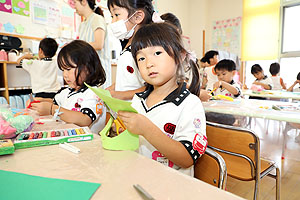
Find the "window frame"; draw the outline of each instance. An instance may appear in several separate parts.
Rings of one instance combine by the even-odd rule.
[[[288,1],[284,0],[281,0],[280,13],[280,33],[279,37],[280,41],[279,56],[279,60],[281,60],[281,58],[299,57],[300,57],[300,50],[298,51],[291,51],[283,52],[283,42],[284,32],[283,27],[284,29],[284,24],[285,8],[288,8],[296,6],[300,6],[300,0],[292,0]]]

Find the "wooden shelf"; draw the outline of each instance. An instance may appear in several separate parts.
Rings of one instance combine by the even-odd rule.
[[[9,91],[14,90],[19,90],[32,89],[32,87],[30,86],[25,86],[23,87],[14,87],[8,88]]]
[[[17,62],[13,61],[0,61],[0,63],[13,64],[17,64]]]
[[[26,39],[39,40],[39,41],[43,39],[44,38],[41,38],[29,36],[16,34],[6,33],[0,32],[0,35],[10,36],[22,38]]]

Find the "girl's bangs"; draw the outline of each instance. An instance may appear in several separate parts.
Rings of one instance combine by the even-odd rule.
[[[166,52],[170,55],[173,56],[172,49],[171,51],[171,46],[172,46],[168,39],[167,41],[166,38],[167,37],[169,36],[163,32],[166,32],[159,29],[154,30],[149,27],[143,27],[143,29],[139,30],[135,36],[134,37],[134,41],[132,44],[132,51],[135,56],[139,50],[143,49],[148,47],[159,46],[163,47]]]
[[[65,52],[61,52],[59,55],[57,60],[59,69],[62,70],[68,69],[71,68],[75,68],[77,67],[71,59],[70,55],[67,54],[66,51]],[[68,59],[63,59],[66,58]]]

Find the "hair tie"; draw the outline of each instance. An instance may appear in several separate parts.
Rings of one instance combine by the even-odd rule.
[[[197,62],[197,57],[195,52],[193,51],[188,51],[187,54],[188,59],[194,61],[192,62]]]
[[[155,11],[154,11],[152,15],[152,21],[155,23],[162,23],[166,21],[164,20],[162,20],[159,14]]]
[[[93,12],[94,11],[95,13],[95,11],[98,7],[96,3],[94,6]]]

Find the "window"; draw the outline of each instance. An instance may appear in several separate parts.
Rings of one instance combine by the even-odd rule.
[[[282,53],[288,52],[299,51],[300,51],[300,28],[299,24],[300,12],[300,5],[295,5],[297,6],[285,7],[283,9],[283,29],[282,48]]]

